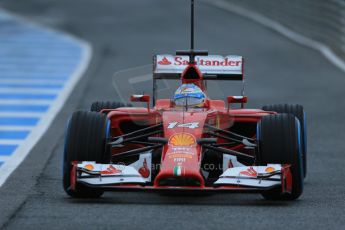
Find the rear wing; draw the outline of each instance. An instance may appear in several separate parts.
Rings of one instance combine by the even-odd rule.
[[[208,80],[243,80],[243,65],[244,61],[242,56],[235,56],[231,55],[225,57],[217,55],[211,55],[207,56],[195,56],[195,61],[197,66],[200,70],[203,75],[203,79]],[[153,79],[180,79],[182,73],[188,65],[189,61],[189,56],[160,55],[155,55],[153,62]]]

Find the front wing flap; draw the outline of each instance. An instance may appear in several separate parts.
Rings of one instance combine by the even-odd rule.
[[[76,164],[77,176],[76,181],[93,186],[115,185],[118,184],[144,184],[147,182],[134,167],[117,164],[98,164],[94,162],[82,162]]]
[[[280,165],[255,166],[250,167],[246,166],[228,168],[220,177],[214,184],[217,185],[233,185],[253,187],[264,188],[269,187],[273,187],[281,184],[281,170],[282,166]]]
[[[73,162],[73,168],[71,173],[72,181],[73,181],[72,188],[75,188],[75,184],[80,183],[92,187],[98,187],[110,190],[122,189],[131,190],[143,189],[152,190],[189,190],[208,191],[212,190],[225,191],[257,191],[257,192],[270,189],[276,187],[282,187],[282,193],[291,193],[292,181],[291,173],[289,165],[269,164],[266,166],[247,166],[235,167],[226,169],[213,186],[202,187],[166,186],[155,186],[149,185],[149,181],[143,177],[139,170],[132,166],[128,166],[116,164],[98,164],[94,162],[85,162]]]

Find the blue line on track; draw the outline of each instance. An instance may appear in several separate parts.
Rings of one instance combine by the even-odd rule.
[[[34,118],[24,117],[18,118],[20,117],[13,118],[15,117],[0,117],[0,125],[5,126],[34,126],[38,124],[39,118]]]
[[[48,100],[53,100],[58,96],[55,94],[19,94],[21,93],[16,94],[0,93],[0,99],[22,99],[31,100],[35,99],[35,100],[39,99]]]
[[[12,83],[0,83],[0,87],[5,88],[36,88],[53,89],[61,89],[63,88],[63,84],[30,84]]]
[[[12,155],[12,154],[16,149],[19,146],[17,145],[0,145],[0,156],[8,156]]]
[[[50,73],[49,74],[35,73],[13,72],[8,72],[4,73],[1,73],[2,75],[0,79],[0,80],[4,79],[9,80],[15,80],[19,79],[24,80],[24,79],[33,80],[64,80],[69,79],[69,76],[65,75]]]
[[[0,105],[0,112],[44,112],[48,111],[49,107],[48,105],[28,105],[22,104],[24,105]]]
[[[43,75],[26,75],[22,73],[20,74],[10,74],[6,73],[6,76],[4,73],[1,77],[0,80],[14,80],[12,81],[21,80],[33,80],[37,81],[42,80],[46,80],[44,81],[51,80],[64,81],[68,79],[70,77],[58,75],[54,76],[53,75],[49,76]]]
[[[4,167],[0,168],[0,186],[11,172],[14,170],[24,156],[28,153],[35,138],[31,139],[30,133],[34,130],[38,131],[38,124],[42,127],[47,126],[41,120],[57,102],[56,99],[70,82],[68,81],[73,77],[78,77],[73,75],[79,65],[84,53],[83,45],[59,33],[28,24],[8,14],[0,9],[0,110],[0,138],[1,142],[0,147],[0,155],[3,161],[0,161],[0,166],[7,163],[7,158],[11,162],[8,166],[12,169],[4,171]],[[15,159],[13,154],[16,151],[21,151]],[[11,103],[10,100],[16,100],[15,104]],[[3,143],[6,139],[11,143]],[[21,146],[28,147],[22,149]],[[34,105],[31,100],[35,101]],[[36,116],[38,114],[43,116]]]
[[[0,139],[9,139],[22,140],[26,138],[30,132],[31,131],[0,131]]]

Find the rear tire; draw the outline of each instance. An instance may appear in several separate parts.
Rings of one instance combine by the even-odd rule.
[[[295,200],[303,193],[303,171],[301,151],[299,143],[301,139],[301,130],[299,121],[291,114],[279,114],[277,115],[271,115],[262,117],[262,118],[258,125],[259,152],[258,157],[260,165],[266,165],[270,163],[283,164],[291,164],[292,184],[292,190],[291,194],[282,194],[281,187],[269,190],[261,194],[268,200]]]
[[[303,165],[303,172],[304,178],[306,177],[307,173],[307,127],[306,114],[304,111],[303,106],[299,105],[279,104],[275,104],[277,105],[269,105],[263,106],[262,110],[269,111],[273,111],[279,113],[283,113],[292,114],[296,117],[297,117],[300,123],[301,129],[301,135],[302,139],[301,144],[302,151]]]
[[[116,109],[122,107],[132,107],[130,106],[132,105],[119,102],[103,101],[99,101],[92,103],[91,107],[91,111],[95,112],[99,112],[103,110],[104,109]]]
[[[103,193],[103,191],[93,188],[87,187],[77,183],[75,191],[70,188],[71,183],[70,176],[72,167],[71,162],[74,161],[94,161],[100,163],[109,163],[111,155],[109,151],[107,151],[106,144],[109,133],[110,122],[109,121],[105,114],[96,113],[94,112],[78,111],[73,114],[68,123],[65,141],[63,167],[63,187],[66,193],[71,196],[77,198],[95,198],[100,197]]]

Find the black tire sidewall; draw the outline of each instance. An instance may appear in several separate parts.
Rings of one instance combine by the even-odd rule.
[[[63,162],[63,187],[67,194],[73,197],[87,197],[89,198],[98,197],[104,193],[99,190],[86,187],[78,184],[76,189],[72,191],[70,188],[71,181],[70,175],[72,167],[71,161],[93,161],[101,163],[109,163],[111,153],[107,151],[106,145],[109,134],[109,129],[110,123],[106,115],[94,112],[76,111],[69,120],[67,126],[66,131],[64,151]]]
[[[272,105],[266,105],[261,108],[265,111],[273,111],[281,114],[284,113],[288,114],[292,114],[298,119],[300,123],[301,139],[301,143],[303,164],[303,174],[304,178],[306,177],[307,173],[307,121],[306,114],[302,105],[294,104],[276,104]]]
[[[286,164],[290,164],[293,183],[291,194],[281,194],[281,188],[278,188],[262,193],[266,199],[293,200],[298,198],[303,193],[303,171],[301,151],[301,146],[299,143],[301,140],[301,129],[299,120],[294,116],[290,114],[280,114],[276,115],[264,116],[258,125],[259,136],[258,134],[259,142],[259,152],[258,157],[260,165],[266,165],[269,163]]]

